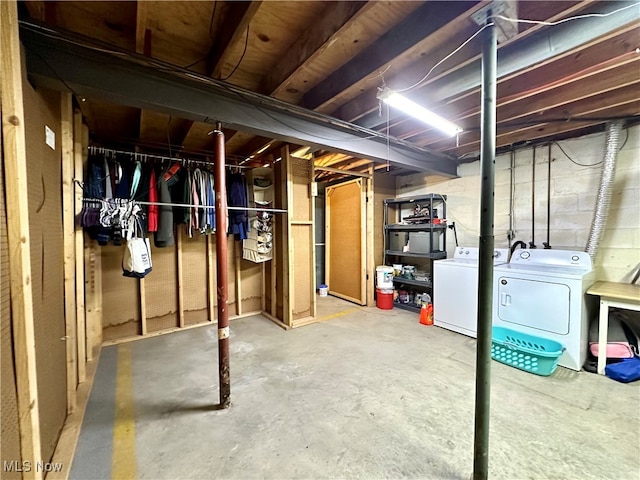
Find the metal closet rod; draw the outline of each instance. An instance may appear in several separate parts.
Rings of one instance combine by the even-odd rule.
[[[201,205],[177,203],[159,202],[153,202],[141,201],[126,199],[114,199],[117,200],[131,201],[140,205],[159,206],[184,207],[207,209],[215,209],[215,205]],[[260,211],[272,213],[288,213],[288,210],[271,208],[245,207],[234,207],[226,206],[227,210],[244,211]],[[104,199],[97,199],[83,198],[83,203],[93,203],[105,201]]]
[[[175,161],[183,163],[193,163],[214,166],[214,162],[210,161],[198,160],[179,157],[169,157],[153,154],[120,150],[94,146],[88,146],[90,152],[107,153],[129,155],[139,158],[151,158],[161,160]],[[256,167],[229,164],[225,167],[232,169],[236,168],[241,169],[251,169]]]

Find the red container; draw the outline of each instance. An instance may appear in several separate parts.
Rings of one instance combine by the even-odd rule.
[[[389,310],[393,308],[393,292],[391,289],[391,293],[383,293],[383,290],[379,289],[376,289],[376,302],[377,308],[385,310]]]

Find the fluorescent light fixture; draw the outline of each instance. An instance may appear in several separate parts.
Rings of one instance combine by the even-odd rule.
[[[461,133],[464,130],[459,126],[449,121],[421,106],[404,96],[386,87],[378,94],[377,98],[413,117],[420,120],[433,127],[434,127],[451,136]]]
[[[271,142],[265,145],[254,153],[257,155],[258,155],[264,152],[271,146]]]

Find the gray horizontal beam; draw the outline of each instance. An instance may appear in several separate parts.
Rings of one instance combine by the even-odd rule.
[[[66,35],[34,25],[22,23],[21,28],[21,39],[25,47],[27,71],[32,82],[50,88],[72,92],[82,97],[101,99],[122,105],[162,112],[190,120],[210,123],[221,122],[230,128],[293,143],[302,144],[376,161],[389,162],[409,169],[456,177],[458,160],[393,138],[388,141],[378,133],[249,91],[165,64],[106,46],[88,42],[84,37]]]

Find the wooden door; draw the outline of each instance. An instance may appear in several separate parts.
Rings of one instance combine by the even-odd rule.
[[[366,191],[365,179],[357,179],[331,186],[326,188],[326,214],[325,218],[326,234],[326,280],[331,294],[362,305],[366,305]]]

